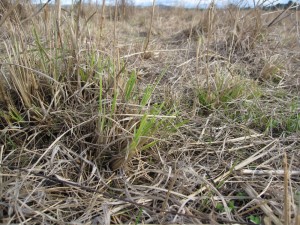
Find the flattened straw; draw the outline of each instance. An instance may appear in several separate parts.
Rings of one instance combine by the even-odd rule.
[[[280,219],[275,216],[271,208],[266,204],[260,204],[259,205],[260,201],[256,200],[253,201],[257,202],[262,211],[272,220],[275,225],[283,225],[283,224],[280,220]],[[255,199],[257,198],[259,194],[248,184],[246,183],[247,184],[242,184],[243,188],[247,194],[251,197]],[[263,200],[262,198],[261,200]]]
[[[300,225],[300,190],[297,190],[295,194],[296,211],[296,216],[295,225]]]
[[[276,146],[275,144],[277,141],[275,140],[273,141],[263,148],[250,157],[246,159],[237,165],[234,169],[235,171],[239,170],[253,162],[269,153],[270,151],[274,150]],[[223,180],[233,172],[231,171],[229,171],[215,179],[214,182],[216,183]],[[204,187],[203,187],[188,196],[188,199],[192,199],[193,198],[208,188]]]
[[[287,155],[285,151],[284,154],[283,162],[284,168],[284,223],[286,224],[290,224],[290,197],[288,189],[289,177],[289,170],[288,168]]]
[[[242,171],[241,169],[241,174],[256,175],[275,175],[280,176],[285,175],[285,170],[255,170],[247,169],[243,169]],[[300,175],[300,171],[289,171],[289,175],[291,176],[295,175],[294,176]]]

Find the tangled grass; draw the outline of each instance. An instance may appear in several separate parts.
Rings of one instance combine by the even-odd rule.
[[[26,19],[19,17],[14,4],[6,6],[1,18],[0,55],[1,60],[0,101],[0,222],[6,224],[186,224],[299,224],[300,219],[299,178],[299,138],[300,124],[299,73],[299,12],[291,10],[266,12],[258,8],[245,10],[234,7],[226,9],[215,9],[212,4],[207,10],[130,8],[130,16],[126,13],[126,20],[112,7],[96,7],[92,5],[79,5],[62,8],[57,0],[57,6],[45,5],[39,7],[29,4],[23,9],[28,11]]]

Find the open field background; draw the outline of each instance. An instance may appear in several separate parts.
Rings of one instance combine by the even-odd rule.
[[[300,36],[299,23],[300,11],[290,10],[264,11],[258,8],[245,10],[232,6],[225,9],[217,9],[212,6],[205,10],[187,10],[179,7],[167,9],[158,8],[110,7],[98,7],[78,4],[71,7],[60,8],[60,4],[35,6],[28,4],[21,5],[2,1],[0,11],[0,223],[7,224],[209,224],[300,224]]]

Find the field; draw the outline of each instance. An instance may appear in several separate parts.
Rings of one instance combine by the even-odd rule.
[[[7,224],[252,224],[280,225],[287,224],[300,225],[300,16],[300,12],[293,9],[267,11],[257,8],[247,10],[232,6],[222,9],[211,6],[206,10],[195,9],[151,7],[139,8],[128,5],[116,7],[77,4],[73,6],[16,4],[3,1],[0,10],[0,223]]]

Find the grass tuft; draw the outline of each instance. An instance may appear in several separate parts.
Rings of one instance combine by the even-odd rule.
[[[100,6],[93,2],[77,1],[73,6],[64,6],[60,0],[52,4],[33,5],[26,1],[0,1],[0,223],[7,224],[177,224],[240,224],[299,224],[299,154],[300,146],[299,51],[299,12],[291,4],[284,9],[248,8],[233,5],[220,9],[213,1],[207,9],[164,8],[155,4],[151,7],[139,8],[133,6],[130,1],[117,1],[117,6],[106,5],[104,0]]]

